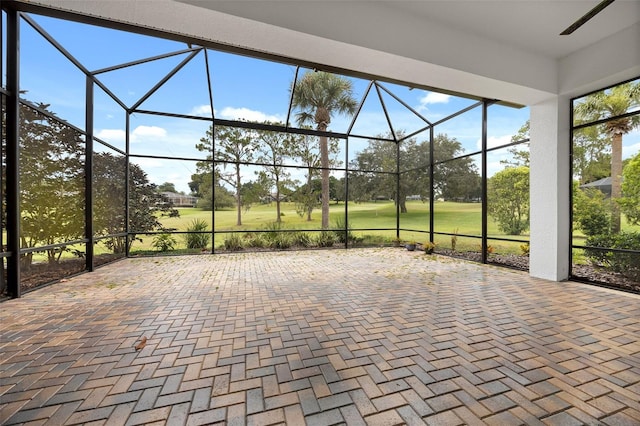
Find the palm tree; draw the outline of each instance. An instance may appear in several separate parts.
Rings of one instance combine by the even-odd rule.
[[[299,126],[309,122],[315,123],[317,131],[326,131],[331,121],[333,113],[341,113],[354,114],[358,103],[353,96],[352,82],[340,76],[324,72],[307,71],[293,89],[292,107],[303,110],[296,115]],[[322,229],[329,229],[329,152],[327,136],[320,136],[320,143],[322,198]]]
[[[619,204],[614,201],[621,198],[622,155],[622,144],[623,136],[640,126],[640,115],[618,117],[631,111],[640,106],[640,81],[635,81],[618,85],[609,90],[605,90],[589,95],[575,107],[576,124],[590,122],[611,117],[617,117],[602,124],[604,131],[611,139],[611,173],[612,185],[611,189],[612,207],[611,232],[616,233],[620,231],[621,225]]]

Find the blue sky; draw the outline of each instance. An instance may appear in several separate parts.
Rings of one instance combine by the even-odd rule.
[[[289,98],[289,88],[295,76],[295,66],[208,50],[208,57],[216,117],[227,119],[244,119],[252,121],[286,121]],[[25,22],[21,27],[21,86],[29,100],[51,104],[50,109],[61,117],[84,130],[85,124],[85,76]],[[32,15],[37,22],[88,69],[92,71],[187,48],[186,44]],[[170,118],[136,113],[131,118],[131,154],[163,155],[190,158],[204,158],[194,147],[211,124],[206,121]],[[191,62],[141,105],[141,109],[161,111],[205,117],[211,117],[204,53],[200,52]],[[187,53],[180,55],[98,75],[99,79],[127,106],[133,105],[163,77],[186,57]],[[469,105],[476,101],[382,82],[384,86],[433,123]],[[94,97],[94,135],[124,150],[125,114],[121,107],[101,90],[96,90]],[[528,118],[529,108],[516,109],[495,105],[489,108],[488,139],[489,147],[506,144]],[[178,190],[187,192],[191,174],[196,171],[195,162],[151,159],[134,159],[148,174],[151,181],[158,184],[167,181],[175,183]],[[437,133],[445,133],[461,142],[466,152],[474,152],[480,148],[481,124],[481,108],[477,108],[435,128]],[[387,133],[388,127],[376,94],[374,90],[366,100],[352,133],[370,136]],[[425,125],[419,118],[385,93],[384,100],[396,129],[412,132]],[[625,136],[625,157],[640,151],[640,131]],[[506,151],[502,150],[488,157],[488,168],[490,175],[503,168],[500,162]],[[328,129],[338,132],[347,132],[351,118],[336,116]],[[351,77],[356,99],[361,100],[369,82]],[[367,143],[355,142],[348,156],[352,157]]]

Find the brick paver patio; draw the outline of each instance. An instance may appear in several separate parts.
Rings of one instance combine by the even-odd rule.
[[[557,283],[529,278],[527,274],[392,248],[376,249],[316,251],[128,259],[1,304],[0,419],[2,424],[216,424],[315,424],[554,425],[640,425],[640,297],[570,282]],[[146,337],[144,348],[134,349]]]

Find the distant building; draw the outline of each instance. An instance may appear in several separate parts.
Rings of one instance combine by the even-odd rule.
[[[612,177],[607,177],[588,183],[579,186],[583,189],[588,188],[595,188],[599,190],[604,193],[606,197],[610,197],[611,195],[612,181]]]
[[[181,194],[173,192],[160,192],[164,199],[174,207],[196,207],[198,198],[190,195]]]
[[[270,204],[270,203],[278,201],[278,197],[276,193],[272,193],[260,199],[260,200],[262,204]],[[280,194],[280,202],[285,202],[289,201],[289,196],[284,194]]]

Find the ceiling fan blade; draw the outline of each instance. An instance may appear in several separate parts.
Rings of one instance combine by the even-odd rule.
[[[616,0],[604,0],[600,2],[600,3],[570,26],[560,33],[560,35],[570,35],[579,28],[601,11]]]

